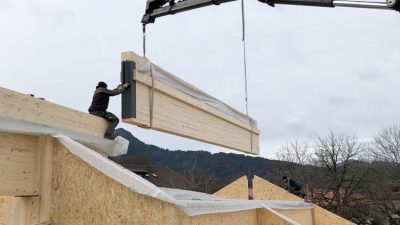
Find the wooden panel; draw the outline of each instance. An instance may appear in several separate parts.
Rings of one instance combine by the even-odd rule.
[[[276,215],[265,209],[257,209],[258,213],[258,225],[291,225],[291,223],[287,222],[281,218]]]
[[[10,200],[11,197],[7,196],[0,196],[0,225],[8,225],[7,221],[7,217],[8,207]]]
[[[106,121],[104,119],[84,113],[52,103],[51,102],[42,100],[10,90],[0,87],[0,114],[16,117],[25,120],[69,130],[92,134],[94,135],[103,136],[107,125]]]
[[[294,195],[279,187],[257,176],[254,176],[253,185],[254,199],[263,200],[292,200],[297,201],[302,199],[295,195]],[[315,220],[315,225],[355,225],[355,224],[322,208],[318,206],[314,206],[314,212],[310,211],[310,216],[306,216],[308,220]],[[222,197],[229,198],[236,198],[247,199],[247,180],[245,175],[215,193],[215,195]],[[293,214],[294,218],[299,215]],[[290,216],[289,212],[287,212],[286,215]]]
[[[38,142],[38,150],[40,157],[40,161],[39,159],[40,164],[39,171],[40,175],[39,186],[40,193],[39,204],[39,215],[38,215],[40,223],[46,222],[50,220],[51,198],[52,176],[53,149],[53,145],[54,139],[48,136],[40,136]]]
[[[12,189],[13,193],[8,192],[5,194],[14,195],[18,195],[22,197],[11,197],[3,198],[8,201],[2,206],[3,216],[0,215],[0,221],[2,220],[9,225],[29,225],[42,223],[50,220],[51,197],[52,175],[52,164],[53,138],[49,136],[44,136],[38,137],[23,135],[0,133],[0,146],[7,146],[12,149],[15,148],[22,149],[31,153],[29,156],[29,174],[24,164],[21,167],[21,161],[11,161],[14,163],[9,168],[16,172],[23,170],[24,169],[25,174],[33,175],[28,180],[24,180],[26,187],[32,189],[34,193],[19,193]],[[16,183],[21,185],[14,180],[17,178],[13,178],[0,183],[0,187],[7,187]],[[5,155],[11,160],[15,158],[6,155],[4,152],[0,152],[0,158]],[[25,156],[23,159],[27,161]],[[28,196],[30,195],[38,195],[36,196]]]
[[[355,225],[355,223],[349,221],[329,211],[317,206],[316,208],[315,206],[315,215],[316,225]]]
[[[39,197],[10,197],[8,203],[5,217],[5,221],[7,225],[31,225],[38,224],[38,211]]]
[[[125,122],[144,127],[196,140],[253,154],[259,154],[259,131],[256,125],[251,126],[200,101],[173,88],[155,79],[153,84],[152,78],[135,70],[136,90],[136,118],[132,118],[124,119]],[[137,68],[146,63],[146,60],[131,52],[122,53],[122,61],[135,61]],[[153,112],[152,123],[150,122],[151,112],[151,107]],[[153,102],[151,97],[153,93]]]
[[[248,199],[248,181],[246,176],[242,176],[242,177],[234,181],[228,185],[216,192],[214,195],[226,198],[235,199]]]
[[[285,216],[301,224],[302,225],[314,225],[313,220],[312,214],[312,210],[310,209],[305,209],[287,210],[275,209],[276,211]]]
[[[257,210],[250,210],[227,213],[219,213],[204,215],[190,217],[174,205],[143,195],[134,192],[98,171],[66,150],[62,144],[56,143],[53,158],[52,212],[51,217],[52,224],[63,225],[79,224],[108,225],[134,225],[132,224],[154,225],[257,225]]]
[[[0,133],[0,195],[10,196],[21,195],[36,195],[40,191],[37,189],[35,177],[35,163],[36,157],[35,153],[37,138],[32,136],[2,133]]]

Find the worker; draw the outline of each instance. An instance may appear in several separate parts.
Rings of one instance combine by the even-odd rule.
[[[107,111],[110,96],[115,96],[120,94],[124,91],[129,87],[128,83],[123,84],[118,86],[116,89],[112,90],[107,89],[107,84],[101,80],[96,87],[91,105],[88,110],[90,114],[106,119],[109,123],[108,127],[105,133],[104,138],[111,139],[111,140],[115,139],[115,129],[119,122],[119,118],[112,113]]]
[[[284,176],[283,175],[282,179],[284,183],[285,189],[291,193],[301,197],[305,196],[301,189],[301,185],[300,185],[294,180],[288,177]]]

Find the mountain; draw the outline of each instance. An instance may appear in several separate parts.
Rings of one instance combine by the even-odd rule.
[[[259,176],[279,185],[281,184],[282,172],[278,169],[287,166],[293,166],[291,163],[266,159],[261,157],[255,157],[238,154],[229,153],[220,153],[212,154],[206,151],[188,151],[176,150],[172,151],[152,145],[145,144],[134,136],[127,130],[121,128],[116,130],[116,134],[125,138],[130,142],[127,155],[138,154],[145,155],[149,158],[152,165],[166,166],[180,174],[193,180],[203,178],[203,183],[205,179],[214,184],[208,184],[206,192],[213,192],[226,185],[238,178],[249,173]],[[195,182],[200,186],[199,181]]]

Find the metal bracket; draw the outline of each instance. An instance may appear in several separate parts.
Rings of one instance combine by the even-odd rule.
[[[121,109],[123,119],[132,118],[136,118],[136,82],[133,78],[136,65],[134,61],[124,61],[122,62],[121,63],[121,82],[123,83],[127,83],[130,85],[129,88],[122,93],[122,111]]]

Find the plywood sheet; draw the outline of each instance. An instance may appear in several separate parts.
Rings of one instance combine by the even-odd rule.
[[[134,74],[136,98],[132,100],[136,111],[135,117],[129,118],[124,118],[124,122],[192,139],[253,154],[259,154],[259,131],[256,124],[250,125],[190,96],[176,89],[146,75],[136,70]],[[122,53],[122,61],[134,61],[137,68],[145,64],[147,60],[131,52]]]
[[[312,210],[310,209],[304,209],[288,210],[276,209],[276,211],[283,215],[288,217],[301,224],[302,225],[314,225],[313,223]]]
[[[228,185],[213,194],[220,197],[221,197],[233,199],[248,199],[248,181],[246,176],[242,176]]]
[[[189,217],[174,205],[149,197],[135,193],[99,172],[67,151],[61,144],[57,143],[53,157],[53,161],[51,218],[52,224],[63,225],[77,224],[94,225],[152,225],[156,224],[173,225],[257,225],[257,210],[252,210],[230,213],[213,214],[209,215]]]
[[[267,210],[263,209],[258,209],[258,225],[292,225],[291,223],[287,222],[276,215]]]
[[[254,185],[254,195],[256,199],[273,200],[300,200],[301,198],[288,192],[282,188],[279,187],[257,176],[256,175],[253,181]],[[355,225],[355,224],[341,217],[318,206],[315,206],[315,224],[318,225]]]

